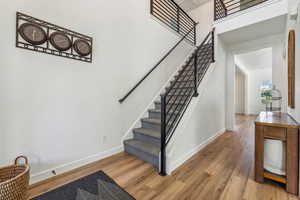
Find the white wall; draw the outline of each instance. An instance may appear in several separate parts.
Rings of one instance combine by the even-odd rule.
[[[288,108],[288,112],[294,119],[298,121],[299,124],[300,120],[300,47],[299,43],[300,35],[300,10],[299,8],[300,4],[300,0],[289,0],[289,13],[295,13],[297,10],[298,14],[297,20],[291,20],[289,17],[287,20],[287,25],[286,32],[285,41],[288,41],[288,34],[289,30],[295,30],[296,34],[296,42],[295,69],[295,109]],[[285,64],[287,67],[287,63],[288,61],[286,58],[286,62]],[[287,45],[286,47],[286,54],[287,52]],[[286,75],[287,77],[287,72]]]
[[[213,1],[208,1],[199,7],[189,12],[189,15],[192,16],[195,21],[199,23],[197,27],[197,42],[199,45],[211,30],[212,30],[213,26],[214,18],[213,20],[214,12],[213,14],[214,6]]]
[[[289,19],[288,19],[287,23],[286,38],[285,38],[287,42],[288,38],[288,31],[292,29],[294,29],[296,33],[296,50],[295,71],[295,86],[296,84],[295,91],[295,109],[293,109],[289,108],[288,111],[299,123],[300,121],[300,47],[299,43],[300,35],[300,8],[299,10],[300,1],[298,0],[290,0],[289,3],[289,9],[290,13],[294,11],[297,7],[298,9],[298,17],[297,21]]]
[[[287,0],[271,0],[269,1],[268,1],[253,7],[237,13],[217,21],[214,23],[217,28],[217,33],[220,34],[224,33],[245,27],[277,17],[283,15],[287,14]],[[262,30],[257,30],[257,34],[258,33]]]
[[[79,0],[69,1],[61,1],[11,0],[8,4],[5,0],[0,2],[1,12],[0,22],[2,29],[0,36],[1,45],[0,74],[0,148],[0,161],[1,165],[9,164],[17,155],[22,154],[29,156],[34,182],[51,175],[49,170],[56,168],[58,173],[87,163],[122,150],[121,140],[124,135],[174,71],[190,52],[191,48],[188,44],[183,43],[168,60],[153,73],[122,105],[118,101],[180,38],[149,16],[149,0],[107,1],[101,0],[88,2]],[[69,59],[22,50],[15,47],[15,16],[17,10],[36,17],[90,36],[94,38],[93,64],[89,64]]]

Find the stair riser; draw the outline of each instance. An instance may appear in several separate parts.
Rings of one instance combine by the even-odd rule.
[[[177,81],[181,82],[179,81],[193,81],[194,80],[194,76],[190,76],[189,78],[185,77],[182,77],[177,80]],[[203,70],[200,70],[198,73],[198,77],[201,76],[202,76],[203,72]],[[178,76],[177,74],[175,77],[174,75],[174,80],[176,80]],[[172,84],[174,81],[169,82]]]
[[[161,103],[155,103],[155,109],[161,109]],[[176,107],[178,105],[178,107],[176,110],[180,110],[180,109],[183,105],[184,104],[179,104],[181,105],[175,104]],[[174,109],[174,106],[173,107]]]
[[[144,161],[149,163],[157,167],[159,167],[159,157],[144,152],[139,149],[138,149],[126,144],[124,144],[125,146],[125,152],[126,152],[135,156],[142,160],[144,160]]]
[[[146,143],[150,143],[156,145],[156,146],[160,146],[160,138],[158,138],[147,135],[136,132],[134,132],[134,139],[136,139],[142,141]]]
[[[194,82],[185,83],[187,82],[183,83],[176,83],[172,88],[172,90],[183,91],[187,89],[193,88],[194,86]],[[169,87],[166,87],[166,90],[169,90],[170,89],[170,85]]]
[[[160,124],[148,122],[142,121],[142,127],[147,129],[151,129],[157,131],[161,131],[161,125]],[[166,128],[169,128],[169,124],[168,127]]]
[[[168,95],[172,96],[170,95],[174,96],[172,95],[177,96],[188,96],[195,90],[192,89],[190,89],[186,91],[179,91],[181,92],[175,91],[173,91],[168,94]]]
[[[153,112],[149,111],[149,118],[160,119],[161,119],[161,113],[159,112]],[[176,114],[173,114],[172,118],[176,117]]]
[[[161,130],[161,125],[160,124],[145,122],[146,121],[142,121],[142,127],[145,128],[154,130],[159,131]]]
[[[151,118],[160,119],[161,117],[161,113],[159,112],[153,112],[149,111],[149,118]]]
[[[181,95],[175,96],[178,95],[170,92],[169,95],[173,95],[172,97],[168,97],[167,102],[169,104],[171,103],[169,102],[183,103],[185,102],[187,95]],[[190,96],[190,93],[194,92],[193,91],[189,91],[189,93],[188,92],[185,94],[189,94],[188,96]]]

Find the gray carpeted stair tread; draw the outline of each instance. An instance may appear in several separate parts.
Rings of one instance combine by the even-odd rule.
[[[152,155],[158,157],[160,152],[160,147],[157,146],[152,144],[147,143],[134,139],[130,139],[123,142],[125,143],[125,144],[130,146],[136,149],[140,149],[139,150]]]
[[[159,139],[161,138],[161,134],[160,131],[152,130],[153,129],[141,128],[137,128],[133,130],[135,133],[143,134],[149,136],[154,137]]]

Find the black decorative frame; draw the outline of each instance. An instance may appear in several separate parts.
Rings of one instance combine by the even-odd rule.
[[[58,32],[62,32],[68,36],[71,40],[73,45],[76,40],[79,39],[83,40],[89,43],[92,49],[93,47],[93,38],[64,28],[47,22],[30,16],[19,12],[17,12],[16,15],[16,47],[33,51],[49,54],[62,57],[78,60],[91,63],[92,61],[92,57],[93,51],[87,56],[82,56],[76,53],[76,52],[73,48],[73,47],[66,51],[60,51],[53,47],[49,39],[51,34],[58,31]],[[34,45],[24,40],[20,37],[19,28],[22,24],[28,22],[26,23],[31,23],[37,25],[47,32],[47,40],[44,44],[40,45]]]

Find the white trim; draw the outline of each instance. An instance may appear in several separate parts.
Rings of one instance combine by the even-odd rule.
[[[124,151],[123,145],[122,145],[103,152],[98,153],[94,155],[89,156],[85,158],[62,165],[45,171],[34,174],[32,174],[30,180],[30,184],[33,184],[44,180],[54,176],[52,173],[52,172],[54,169],[57,175],[58,175],[77,168],[84,166],[91,163],[95,162],[113,155]]]
[[[212,142],[225,132],[226,131],[225,127],[217,132],[212,136],[187,153],[179,159],[178,159],[170,164],[171,165],[168,165],[166,170],[169,175],[176,169],[183,164],[194,155],[200,151],[204,148],[209,144]]]

